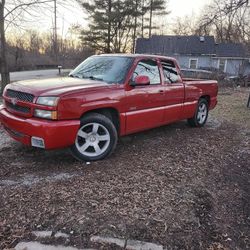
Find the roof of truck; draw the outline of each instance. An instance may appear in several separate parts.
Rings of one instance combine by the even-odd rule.
[[[94,55],[97,56],[111,56],[126,57],[138,58],[143,57],[161,58],[166,59],[172,60],[176,61],[176,59],[174,58],[161,55],[149,54],[141,54],[119,53],[116,53],[112,54],[106,54]]]

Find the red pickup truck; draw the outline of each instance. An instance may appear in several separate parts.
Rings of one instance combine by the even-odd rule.
[[[216,106],[218,89],[217,82],[209,80],[204,81],[200,80],[182,79],[179,67],[175,59],[167,57],[150,55],[109,54],[105,55],[90,56],[70,73],[69,77],[64,77],[42,80],[31,80],[16,82],[8,85],[5,89],[3,95],[3,104],[0,108],[0,121],[10,136],[24,144],[47,149],[54,149],[64,147],[70,147],[72,153],[77,159],[87,161],[98,160],[108,156],[113,152],[116,146],[118,137],[174,122],[179,120],[188,119],[190,126],[201,127],[207,122],[208,111]]]

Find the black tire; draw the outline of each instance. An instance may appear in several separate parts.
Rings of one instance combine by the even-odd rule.
[[[71,152],[73,156],[77,159],[81,161],[93,161],[100,160],[104,158],[109,156],[115,149],[117,144],[118,136],[117,131],[113,123],[109,118],[104,115],[97,113],[90,113],[85,116],[81,119],[81,123],[76,137],[75,144],[70,147]],[[99,140],[99,138],[107,138],[105,142],[105,140]],[[94,131],[94,127],[98,128],[96,132]],[[101,150],[99,153],[99,149]]]
[[[206,99],[202,98],[198,101],[198,102],[196,110],[194,117],[193,117],[189,119],[188,120],[188,124],[193,127],[203,127],[205,124],[207,120],[208,116],[208,103]],[[204,107],[206,112],[205,116],[202,117],[202,120],[199,115],[199,110]]]

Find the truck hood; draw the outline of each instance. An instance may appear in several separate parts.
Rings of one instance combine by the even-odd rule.
[[[66,93],[73,92],[85,89],[103,87],[111,84],[101,81],[92,80],[88,79],[83,79],[68,77],[58,77],[60,78],[42,79],[38,79],[21,81],[13,83],[10,84],[8,88],[9,88],[23,92],[31,93],[32,94],[36,96],[43,96],[47,95],[52,96],[57,96],[62,95]]]

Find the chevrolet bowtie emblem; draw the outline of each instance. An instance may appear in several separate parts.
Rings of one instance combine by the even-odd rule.
[[[11,101],[12,104],[15,105],[17,104],[17,99],[16,98],[12,98]]]

